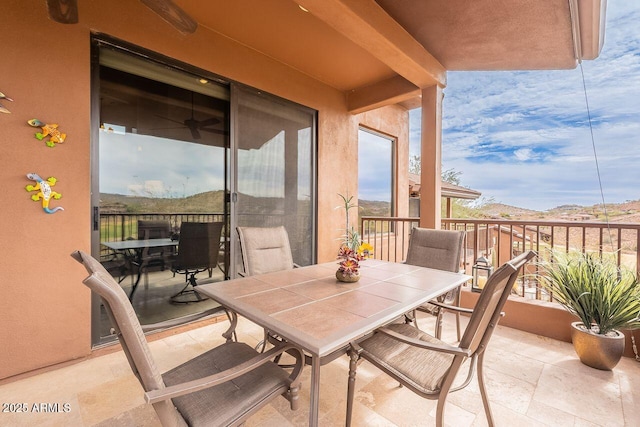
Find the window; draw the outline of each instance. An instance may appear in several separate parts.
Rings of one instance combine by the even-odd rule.
[[[359,190],[358,197],[359,217],[364,216],[392,217],[395,212],[394,194],[395,182],[395,139],[385,135],[360,127],[358,134],[358,186]]]

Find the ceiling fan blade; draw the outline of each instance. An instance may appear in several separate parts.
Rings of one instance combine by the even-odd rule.
[[[201,129],[204,127],[216,125],[216,124],[220,123],[220,120],[214,117],[211,117],[211,118],[199,121],[198,123],[198,127]]]
[[[139,0],[144,4],[183,34],[190,34],[196,31],[198,26],[197,22],[182,9],[170,0]]]
[[[230,134],[226,131],[224,130],[213,129],[205,128],[200,128],[200,131],[218,134],[222,135],[226,135]]]
[[[64,24],[74,24],[78,23],[78,11],[77,0],[47,0],[47,7],[49,16],[53,21]]]
[[[197,127],[189,127],[191,134],[194,139],[200,139],[201,137],[201,135]]]
[[[187,126],[188,125],[184,122],[186,121],[180,121],[172,119],[167,117],[161,116],[156,114],[155,116],[164,120],[165,120],[178,124],[185,126]]]

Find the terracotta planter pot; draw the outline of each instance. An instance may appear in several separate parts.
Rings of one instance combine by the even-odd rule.
[[[604,370],[611,370],[616,366],[623,354],[625,345],[625,335],[618,331],[613,331],[618,335],[614,336],[608,336],[593,334],[583,331],[583,322],[573,322],[571,325],[571,335],[574,348],[582,363],[593,368]]]
[[[336,278],[341,282],[351,283],[356,282],[360,279],[360,276],[359,271],[357,274],[353,275],[347,275],[342,272],[338,269],[336,272]]]

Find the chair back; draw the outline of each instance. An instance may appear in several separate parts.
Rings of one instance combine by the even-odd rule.
[[[94,292],[99,295],[116,334],[126,355],[132,370],[139,380],[146,391],[165,387],[160,372],[151,356],[143,331],[131,304],[126,294],[122,288],[102,266],[99,261],[83,251],[75,251],[71,256],[82,264],[91,275],[82,282]]]
[[[169,238],[171,234],[171,227],[169,221],[163,220],[138,220],[138,239],[141,240],[152,239],[165,238]]]
[[[218,261],[220,249],[220,239],[223,226],[223,222],[182,222],[180,229],[180,234],[178,248],[178,252],[174,262],[174,269],[183,270],[204,269],[213,268],[218,265]]]
[[[283,225],[278,227],[237,227],[240,242],[244,271],[247,276],[291,269],[294,267],[294,264],[287,231]]]
[[[168,238],[171,236],[171,227],[169,221],[165,220],[138,220],[138,239],[142,240]],[[164,266],[164,263],[171,254],[173,250],[173,246],[167,247],[158,247],[144,248],[142,252],[141,259],[146,268],[151,264],[157,264],[159,263]]]
[[[533,251],[528,251],[516,257],[499,268],[490,276],[480,295],[463,336],[460,342],[460,347],[469,349],[475,353],[479,349],[484,350],[497,324],[503,308],[510,293],[519,271],[522,266],[537,254]]]
[[[455,272],[459,272],[464,237],[465,235],[463,231],[436,230],[416,227],[412,229],[406,260],[407,264],[436,269]]]
[[[103,305],[134,374],[138,379],[145,391],[165,389],[165,385],[160,372],[153,359],[143,332],[132,306],[126,294],[120,286],[96,259],[82,251],[75,251],[70,255],[83,265],[91,275],[82,282],[100,297]],[[185,425],[183,418],[175,408],[170,400],[167,400],[152,404],[161,420],[167,420],[167,425]]]

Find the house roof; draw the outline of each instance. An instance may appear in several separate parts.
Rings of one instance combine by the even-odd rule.
[[[481,196],[481,192],[442,181],[441,184],[441,197],[464,199],[475,200]],[[419,196],[420,192],[420,176],[416,174],[410,173],[409,176],[409,193],[413,196]]]
[[[230,1],[226,0],[175,0],[198,24],[292,67],[345,93],[351,112],[359,112],[389,104],[402,103],[409,108],[419,105],[420,90],[435,84],[446,86],[446,70],[487,70],[572,69],[583,59],[595,59],[599,54],[603,43],[606,0],[446,0],[259,0]],[[215,46],[211,46],[210,54],[215,55]]]

